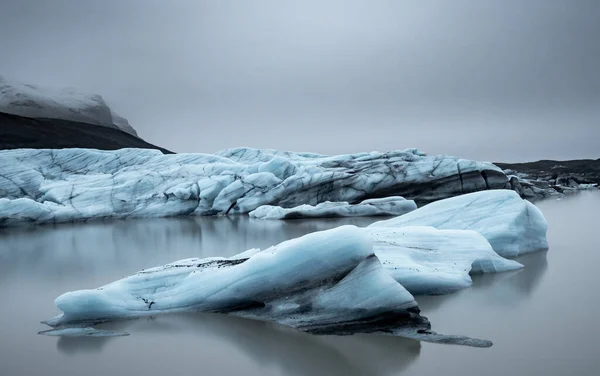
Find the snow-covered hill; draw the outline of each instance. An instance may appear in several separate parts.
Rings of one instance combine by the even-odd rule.
[[[60,88],[42,87],[35,85],[18,83],[0,75],[0,112],[31,118],[57,119],[92,124],[118,129],[137,137],[136,132],[126,119],[117,114],[108,106],[103,97],[97,94],[89,94],[83,93],[73,88]]]

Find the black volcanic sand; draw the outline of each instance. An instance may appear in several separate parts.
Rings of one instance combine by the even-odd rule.
[[[166,154],[172,154],[173,152],[146,142],[141,139],[122,131],[108,127],[73,121],[50,119],[37,119],[18,116],[0,112],[0,150],[5,149],[30,148],[41,149],[86,148],[104,150],[114,150],[124,148],[133,148],[156,149]]]

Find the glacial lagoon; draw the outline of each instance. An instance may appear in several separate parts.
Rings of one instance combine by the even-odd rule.
[[[494,346],[488,349],[432,344],[383,335],[317,336],[305,334],[273,324],[214,314],[179,314],[107,324],[103,328],[129,332],[131,336],[111,338],[58,338],[37,335],[38,331],[48,328],[39,322],[58,313],[52,300],[66,291],[100,286],[143,269],[190,257],[230,256],[253,247],[264,248],[287,239],[345,224],[364,226],[383,218],[356,218],[285,221],[251,219],[245,216],[119,220],[0,230],[0,298],[4,304],[0,314],[0,375],[7,375],[209,375],[216,374],[273,375],[503,375],[593,375],[600,368],[599,345],[594,343],[600,332],[600,304],[596,299],[595,287],[600,286],[598,243],[596,237],[600,198],[599,192],[584,192],[573,197],[537,202],[549,222],[548,239],[551,249],[518,258],[526,267],[520,271],[476,276],[472,287],[449,295],[417,298],[423,314],[431,320],[436,331],[463,334],[493,340]]]

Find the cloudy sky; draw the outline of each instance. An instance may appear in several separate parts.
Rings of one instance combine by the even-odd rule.
[[[131,123],[145,140],[179,152],[213,152],[227,147],[246,146],[329,153],[339,153],[417,147],[430,153],[446,153],[469,158],[498,161],[600,157],[600,0],[401,0],[329,1],[237,0],[187,1],[115,0],[93,1],[67,0],[0,0],[0,73],[18,81],[55,86],[70,86],[100,94]]]

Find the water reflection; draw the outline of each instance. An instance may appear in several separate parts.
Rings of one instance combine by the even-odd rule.
[[[473,312],[477,312],[478,307],[485,306],[489,307],[498,306],[514,306],[526,301],[540,284],[548,268],[547,252],[537,252],[519,257],[515,259],[526,267],[513,272],[472,275],[473,284],[471,288],[451,294],[440,296],[427,296],[417,297],[420,306],[426,315],[441,309],[446,302],[453,301],[464,295],[468,295],[468,304],[473,307]]]
[[[365,226],[383,217],[322,219],[306,221],[284,221],[251,219],[246,216],[226,217],[195,217],[101,221],[84,224],[65,224],[26,228],[0,229],[0,281],[25,272],[47,280],[104,274],[108,268],[115,272],[115,267],[126,275],[141,269],[158,265],[189,257],[230,256],[254,247],[264,248],[288,239],[346,224]]]
[[[105,329],[129,332],[137,337],[151,334],[165,336],[165,340],[170,341],[180,333],[193,334],[202,338],[213,337],[239,349],[255,362],[262,367],[275,367],[291,375],[390,375],[399,373],[408,366],[419,356],[421,345],[418,341],[389,336],[365,334],[350,336],[319,336],[303,333],[276,324],[216,314],[198,313],[161,316],[155,318],[116,322],[99,326]],[[64,337],[57,340],[57,350],[72,356],[82,353],[101,352],[109,342],[122,340],[111,336],[107,338]]]
[[[526,268],[510,273],[484,274],[473,276],[473,289],[489,289],[490,293],[495,290],[494,286],[497,286],[497,290],[512,289],[513,300],[515,295],[530,296],[540,284],[548,268],[547,255],[546,251],[528,254],[515,259],[526,267]]]
[[[83,353],[96,353],[101,352],[106,343],[112,340],[114,337],[60,337],[57,341],[57,349],[61,352],[68,355],[75,355]]]

